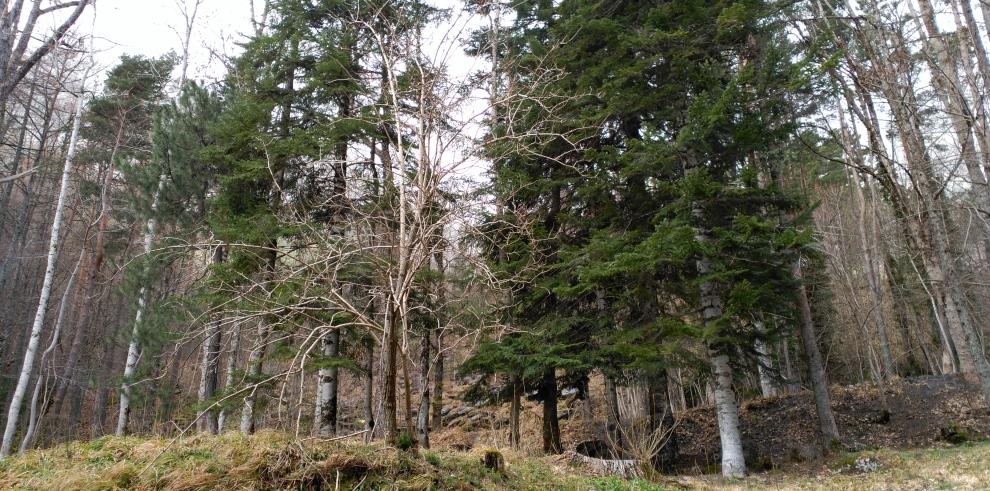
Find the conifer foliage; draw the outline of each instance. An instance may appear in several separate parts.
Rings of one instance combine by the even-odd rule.
[[[74,34],[0,70],[0,288],[1,392],[10,403],[1,454],[107,433],[254,432],[268,427],[302,438],[376,440],[403,450],[450,444],[452,420],[475,429],[508,404],[507,423],[493,416],[484,438],[519,449],[565,453],[578,418],[597,436],[577,450],[640,463],[646,474],[683,471],[688,442],[677,428],[686,411],[712,409],[718,426],[721,474],[737,478],[753,468],[739,408],[744,399],[811,391],[815,408],[809,419],[823,453],[846,441],[832,413],[829,383],[889,383],[913,375],[971,374],[990,401],[990,370],[984,346],[987,293],[990,114],[981,95],[990,84],[986,23],[977,19],[974,0],[883,2],[740,0],[464,0],[269,0],[252,7],[253,23],[219,81],[189,77],[192,28],[201,0],[188,0],[183,55],[124,56],[100,78],[100,88],[77,91],[94,66],[80,54]],[[0,57],[19,58],[26,49],[0,29]],[[62,2],[43,9],[38,1],[33,18],[72,7],[75,16],[91,2]],[[19,14],[0,1],[0,25],[20,27]]]

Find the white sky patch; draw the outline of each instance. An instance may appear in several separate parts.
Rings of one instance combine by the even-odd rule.
[[[196,0],[96,0],[95,44],[97,61],[103,70],[113,67],[122,55],[160,56],[171,51],[181,53],[185,22],[180,7],[184,2],[190,9]],[[244,41],[251,28],[249,0],[203,0],[196,18],[190,49],[189,78],[211,82],[223,77],[226,69],[216,55],[235,56],[240,50],[237,44]],[[86,19],[81,19],[77,26],[80,33],[88,32],[94,10],[90,9]]]

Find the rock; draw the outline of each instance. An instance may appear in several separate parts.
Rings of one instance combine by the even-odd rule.
[[[879,460],[873,457],[860,457],[854,462],[853,467],[854,470],[859,473],[870,473],[879,470],[881,466]]]

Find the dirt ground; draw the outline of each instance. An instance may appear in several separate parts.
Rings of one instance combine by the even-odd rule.
[[[948,446],[964,441],[985,439],[990,433],[990,415],[973,383],[958,376],[937,377],[931,376],[897,380],[882,388],[873,385],[832,386],[832,405],[840,432],[843,452],[879,448],[906,449]],[[752,471],[766,470],[786,464],[817,461],[822,457],[814,405],[810,391],[769,398],[759,398],[742,402],[740,416],[747,461]],[[486,446],[503,447],[507,445],[508,425],[508,407],[479,407],[468,405],[451,398],[446,405],[445,428],[434,437],[434,445],[460,450]],[[719,441],[714,407],[697,407],[676,415],[677,425],[675,433],[679,449],[679,458],[676,466],[681,473],[705,473],[714,471],[720,459]],[[600,424],[604,402],[593,382],[590,402],[565,397],[561,403],[561,434],[565,450],[574,450],[579,443],[605,438]],[[541,412],[538,403],[527,401],[524,405],[522,424],[523,450],[535,455],[541,449]]]
[[[965,440],[981,440],[990,434],[990,414],[973,384],[959,376],[938,377],[928,376],[900,380],[881,388],[873,385],[835,386],[831,388],[832,405],[844,450],[849,451],[877,448],[906,449],[955,444]],[[814,403],[810,391],[796,394],[745,401],[741,407],[740,417],[747,460],[754,471],[788,463],[817,460],[821,454]],[[720,460],[718,432],[713,407],[695,408],[680,415],[677,435],[681,457],[680,466],[702,470]]]

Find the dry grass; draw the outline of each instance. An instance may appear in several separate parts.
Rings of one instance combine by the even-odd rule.
[[[649,484],[585,476],[566,466],[559,466],[549,460],[527,458],[519,454],[507,454],[505,473],[489,471],[481,464],[481,452],[403,452],[380,445],[346,442],[296,441],[285,435],[273,432],[263,432],[251,437],[233,433],[215,437],[193,436],[171,443],[159,438],[129,437],[108,437],[35,451],[0,461],[0,489],[57,490],[154,489],[175,490],[247,489],[336,489],[359,489],[450,490],[473,489],[514,490],[562,489],[583,490],[661,489]]]
[[[927,490],[942,489],[981,490],[990,488],[990,443],[984,442],[953,447],[910,450],[904,451],[882,450],[867,451],[843,455],[835,458],[826,466],[806,467],[795,466],[738,480],[727,481],[716,477],[701,477],[681,478],[680,485],[694,489],[707,490],[807,489],[826,490]],[[852,468],[856,459],[872,459],[879,463],[879,469],[872,472],[857,472]]]
[[[161,489],[166,490],[259,489],[335,489],[339,481],[341,489],[476,490],[654,490],[677,488],[702,489],[986,489],[990,480],[990,443],[967,444],[955,447],[905,451],[877,450],[839,456],[828,465],[793,466],[739,480],[727,481],[717,477],[682,477],[663,486],[646,482],[589,476],[560,457],[535,458],[521,452],[504,451],[506,466],[504,473],[490,471],[481,464],[481,452],[423,451],[416,454],[376,445],[347,442],[296,441],[275,431],[249,436],[232,433],[216,437],[192,436],[173,443],[159,438],[129,437],[109,437],[32,452],[0,461],[0,489],[57,490]],[[879,470],[862,474],[849,470],[850,464],[863,457],[879,463]]]

